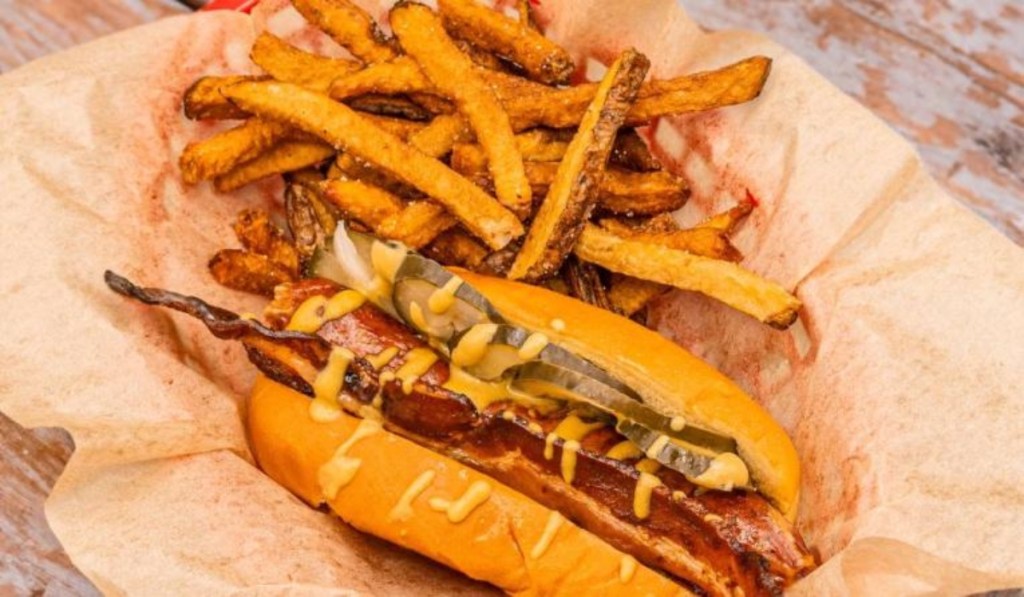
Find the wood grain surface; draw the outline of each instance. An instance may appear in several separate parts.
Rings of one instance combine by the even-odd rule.
[[[919,0],[911,3],[878,0],[684,0],[692,16],[710,29],[744,28],[765,32],[797,53],[831,81],[861,101],[916,144],[933,175],[952,193],[1020,245],[1024,243],[1024,10],[1018,0]],[[42,504],[74,448],[69,436],[60,430],[23,430],[0,412],[0,572],[0,595],[94,595],[97,590],[73,567],[44,521]],[[136,24],[187,11],[173,0],[0,0],[0,73],[33,59]]]

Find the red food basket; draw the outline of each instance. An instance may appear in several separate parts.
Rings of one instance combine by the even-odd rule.
[[[211,0],[204,5],[201,10],[234,10],[244,12],[249,12],[260,0]]]

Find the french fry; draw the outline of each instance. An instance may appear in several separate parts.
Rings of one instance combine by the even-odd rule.
[[[652,300],[670,290],[670,286],[651,281],[615,273],[611,276],[607,297],[612,310],[625,316],[632,317],[641,311]]]
[[[474,0],[438,0],[438,7],[446,29],[454,37],[464,39],[478,47],[492,52],[521,67],[531,78],[546,84],[566,84],[575,67],[571,55],[564,49],[542,35],[529,25],[529,20],[517,21],[479,4]]]
[[[480,48],[465,40],[461,39],[453,38],[454,42],[461,52],[467,55],[473,62],[476,65],[486,69],[498,71],[507,71],[508,65],[492,53]]]
[[[439,206],[428,201],[412,201],[403,208],[398,214],[394,214],[385,219],[375,230],[383,237],[400,241],[412,248],[417,250],[429,243],[440,234],[456,225],[458,221]]]
[[[266,256],[274,263],[284,268],[295,277],[299,274],[299,255],[295,248],[284,235],[283,231],[271,222],[268,214],[262,210],[252,209],[246,209],[239,213],[233,226],[236,237],[244,249],[248,252]]]
[[[799,300],[780,286],[761,277],[733,263],[705,257],[651,243],[623,238],[592,224],[586,224],[573,251],[582,259],[615,272],[705,294],[778,329],[785,329],[794,322],[801,304]]]
[[[662,82],[656,89],[672,89],[663,93],[646,92],[647,96],[637,100],[626,117],[625,124],[631,126],[642,125],[657,117],[709,110],[750,101],[759,95],[770,71],[771,58],[755,56],[719,69],[684,76]],[[547,126],[553,128],[568,128],[578,125],[597,88],[593,83],[503,98],[503,103],[516,131],[538,126]]]
[[[194,120],[217,119],[243,119],[249,116],[227,100],[221,93],[221,88],[245,81],[262,80],[264,77],[244,76],[205,76],[198,79],[186,90],[183,100],[183,111],[186,117]]]
[[[256,39],[250,53],[251,60],[273,78],[281,81],[293,83],[319,91],[326,91],[334,80],[351,74],[359,70],[361,65],[355,61],[324,57],[301,50],[273,35],[265,32]]]
[[[412,146],[429,157],[439,158],[449,153],[457,143],[469,137],[471,133],[464,118],[456,115],[442,115],[434,118],[429,125],[416,132],[410,137],[409,141]]]
[[[471,60],[460,52],[445,32],[437,15],[423,4],[399,3],[390,12],[391,25],[404,50],[416,60],[424,74],[442,94],[455,102],[460,113],[464,115],[487,154],[489,167],[495,183],[496,196],[501,203],[519,215],[528,214],[532,198],[530,188],[508,118],[502,109],[493,91],[476,74]]]
[[[422,130],[428,125],[422,121],[404,119],[387,116],[381,116],[374,114],[362,114],[362,116],[380,128],[385,130],[398,137],[404,141],[408,141],[413,135]]]
[[[649,61],[635,50],[628,50],[609,67],[558,169],[550,188],[534,218],[526,238],[508,274],[511,279],[542,279],[557,271],[574,244],[598,197],[599,187],[616,134],[647,72]]]
[[[322,162],[335,154],[335,150],[327,144],[308,141],[285,141],[269,149],[264,153],[249,161],[241,164],[214,179],[214,186],[218,192],[229,192],[266,177],[302,169]]]
[[[651,172],[661,170],[661,165],[651,152],[647,145],[634,128],[621,129],[611,153],[610,163],[626,169],[642,172]]]
[[[204,140],[187,144],[179,159],[179,165],[185,184],[193,184],[225,174],[237,166],[254,158],[290,135],[291,129],[285,124],[256,118],[252,118],[245,123]],[[247,81],[236,85],[264,84],[264,82],[253,82]]]
[[[479,268],[484,259],[488,256],[488,249],[463,230],[457,228],[448,230],[440,235],[424,248],[424,255],[441,263],[463,267],[475,271]]]
[[[403,208],[403,203],[396,195],[371,184],[357,180],[336,179],[326,181],[322,187],[324,197],[331,203],[347,218],[356,220],[374,230],[378,229],[383,222],[389,218],[398,215]]]
[[[752,200],[748,199],[741,202],[732,208],[716,215],[712,216],[698,225],[698,228],[706,228],[720,231],[726,235],[731,234],[739,223],[750,214],[757,204]]]
[[[611,308],[611,304],[597,268],[592,264],[583,262],[573,256],[569,256],[566,260],[563,269],[563,278],[566,283],[569,295],[590,304],[606,310]]]
[[[294,181],[285,188],[285,212],[289,231],[303,267],[307,264],[317,249],[326,246],[328,240],[335,232],[337,221],[332,211],[328,208],[318,192],[318,187]]]
[[[270,297],[274,296],[274,289],[277,285],[295,280],[294,276],[285,268],[273,262],[266,256],[235,249],[225,249],[218,252],[208,263],[208,269],[215,280],[220,284],[229,288]]]
[[[432,92],[434,88],[415,61],[407,56],[401,56],[389,61],[372,64],[361,70],[336,79],[330,87],[329,94],[334,99],[341,100],[370,93],[379,94],[402,94],[418,92]]]
[[[352,55],[366,63],[373,63],[387,61],[397,56],[396,50],[387,42],[370,15],[348,0],[292,0],[292,4],[303,17],[349,51]]]
[[[742,261],[742,255],[731,243],[724,232],[711,228],[703,228],[699,227],[690,229],[669,231],[652,231],[638,230],[612,219],[606,219],[600,221],[600,226],[610,232],[620,237],[652,244],[656,244],[706,257],[734,262]]]
[[[344,102],[350,107],[355,110],[377,116],[391,117],[416,121],[429,121],[434,114],[406,97],[374,94],[366,94],[357,97],[349,98]]]

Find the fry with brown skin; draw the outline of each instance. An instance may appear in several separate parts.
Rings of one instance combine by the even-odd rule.
[[[785,329],[794,322],[801,304],[799,300],[780,286],[730,262],[699,256],[683,251],[641,241],[622,238],[596,225],[586,224],[573,250],[581,259],[601,266],[612,271],[705,294],[778,329]]]
[[[479,268],[484,259],[488,256],[488,250],[464,230],[456,228],[448,230],[440,235],[424,248],[424,254],[428,257],[446,265],[460,266],[475,271]]]
[[[361,65],[355,61],[321,56],[301,50],[289,44],[272,34],[264,32],[255,41],[250,53],[251,60],[275,79],[296,84],[319,91],[327,90],[335,79],[346,76],[359,70]]]
[[[592,264],[583,262],[573,256],[569,256],[563,267],[563,278],[566,283],[569,295],[585,302],[606,310],[611,310],[612,306],[597,268]]]
[[[292,0],[292,4],[303,17],[349,51],[352,55],[366,63],[382,62],[397,57],[397,52],[381,33],[372,17],[363,10],[348,0]]]
[[[255,158],[237,166],[228,172],[214,179],[214,186],[218,192],[229,192],[266,177],[302,169],[322,162],[335,154],[335,149],[323,143],[308,141],[285,141],[271,148]]]
[[[634,50],[627,50],[609,68],[596,93],[557,171],[553,182],[531,225],[529,232],[508,274],[509,279],[542,280],[558,270],[578,237],[598,198],[599,188],[616,134],[646,74],[649,64],[647,58]]]
[[[661,165],[651,152],[647,145],[634,128],[620,130],[610,157],[610,163],[631,170],[642,172],[661,171]]]
[[[347,218],[356,220],[375,230],[388,218],[398,215],[403,208],[403,203],[397,196],[381,188],[359,180],[333,179],[325,182],[322,187],[324,197],[338,209]]]
[[[432,92],[434,88],[415,61],[410,56],[401,56],[392,60],[370,65],[363,69],[335,80],[329,89],[329,94],[333,99],[341,100],[369,93],[384,94],[403,94],[417,92]]]
[[[712,228],[699,227],[690,229],[658,232],[652,231],[638,230],[613,219],[605,219],[600,221],[600,226],[613,234],[625,238],[663,246],[688,252],[696,255],[733,262],[738,262],[742,260],[742,254],[732,245],[727,236],[723,231]]]
[[[575,67],[571,55],[564,49],[545,37],[529,25],[529,19],[522,21],[514,20],[499,12],[479,4],[474,0],[439,0],[438,5],[445,27],[453,37],[465,39],[480,48],[491,51],[522,68],[530,78],[546,84],[566,84]]]
[[[460,113],[465,116],[488,157],[489,168],[495,183],[496,196],[501,203],[519,215],[524,215],[529,211],[532,199],[531,192],[508,118],[491,89],[476,74],[471,60],[460,51],[446,34],[437,15],[425,5],[400,1],[389,13],[391,25],[403,49],[416,60],[424,74],[441,93],[455,102]]]
[[[641,311],[652,300],[668,291],[671,287],[658,283],[613,272],[610,282],[607,297],[612,310],[627,317],[632,317]]]
[[[321,198],[316,187],[296,182],[288,185],[285,191],[285,212],[289,231],[303,269],[317,249],[326,246],[330,237],[334,234],[337,222],[334,215]]]
[[[428,201],[411,201],[400,212],[385,219],[375,230],[379,234],[385,238],[399,240],[417,251],[445,231],[455,226],[457,221],[438,206]]]
[[[365,94],[360,96],[346,99],[345,104],[355,110],[377,116],[396,118],[417,121],[429,121],[434,114],[406,97],[374,94]]]
[[[201,141],[193,142],[186,146],[178,160],[184,182],[189,185],[227,173],[238,165],[253,159],[291,134],[291,128],[284,124],[257,118],[252,118],[243,124]],[[244,82],[239,85],[264,84],[261,82]]]
[[[556,162],[564,156],[573,134],[567,131],[556,131],[548,129],[533,129],[528,131],[520,133],[515,136],[515,141],[524,161]],[[474,143],[462,143],[453,147],[451,161],[453,169],[462,172],[473,172],[486,169],[488,161],[486,153],[481,145]]]
[[[293,244],[286,237],[283,231],[271,222],[268,214],[262,210],[252,209],[246,209],[238,213],[233,229],[239,242],[246,251],[268,257],[272,262],[284,268],[293,276],[297,276],[299,271],[299,255]]]
[[[266,256],[235,249],[225,249],[218,252],[208,263],[209,272],[219,284],[237,290],[272,297],[277,285],[297,279],[292,273]]]
[[[754,201],[748,198],[727,211],[712,216],[698,225],[698,228],[706,228],[720,231],[725,234],[731,234],[739,223],[749,215],[756,205]]]
[[[771,59],[763,56],[755,56],[722,68],[683,76],[659,83],[658,89],[672,89],[666,93],[654,94],[641,90],[641,99],[637,100],[626,117],[625,124],[632,126],[645,124],[656,117],[708,110],[750,101],[760,94],[770,71]],[[578,125],[596,90],[594,83],[503,98],[503,103],[515,129],[520,130],[537,126],[546,126],[554,128],[568,128]]]
[[[217,119],[247,119],[249,115],[227,100],[221,93],[221,88],[245,81],[262,80],[266,77],[246,76],[205,76],[198,79],[186,90],[183,100],[183,111],[186,117],[194,120]]]
[[[245,109],[269,118],[287,122],[295,127],[322,138],[338,149],[352,153],[405,183],[416,188],[442,205],[468,229],[493,248],[501,248],[523,233],[522,225],[514,215],[473,183],[363,118],[349,108],[324,96],[290,84],[274,82],[240,83],[226,90],[228,97]]]

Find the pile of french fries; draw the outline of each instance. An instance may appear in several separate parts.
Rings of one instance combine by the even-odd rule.
[[[757,98],[768,76],[771,60],[757,55],[717,70],[662,80],[646,80],[648,59],[632,49],[615,59],[599,82],[568,85],[576,67],[570,54],[540,33],[526,0],[513,11],[499,12],[469,0],[438,0],[438,11],[414,2],[399,2],[388,13],[393,37],[385,37],[371,17],[348,0],[292,0],[299,13],[349,52],[350,60],[309,54],[266,32],[253,45],[250,58],[266,74],[255,76],[212,76],[199,79],[184,95],[184,113],[191,119],[239,119],[238,126],[186,146],[180,160],[181,175],[189,185],[210,179],[218,191],[228,192],[269,176],[285,175],[287,233],[265,214],[242,212],[234,228],[243,248],[221,250],[209,264],[215,279],[229,287],[271,295],[275,285],[300,278],[317,248],[327,245],[338,221],[406,244],[443,263],[548,286],[627,316],[639,316],[652,300],[672,287],[703,293],[775,327],[785,328],[795,320],[800,302],[786,290],[737,265],[742,256],[728,238],[755,203],[747,200],[695,227],[681,230],[671,215],[690,195],[685,180],[663,168],[636,129],[657,118],[725,107]]]

